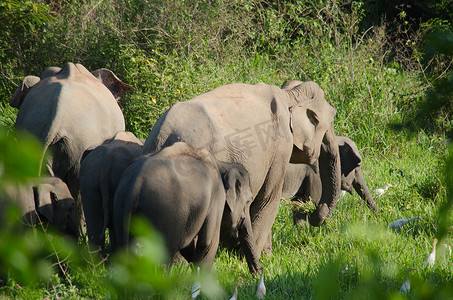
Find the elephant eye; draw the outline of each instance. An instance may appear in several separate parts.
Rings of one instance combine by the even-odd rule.
[[[307,117],[309,118],[310,122],[316,126],[318,126],[319,122],[318,118],[316,114],[316,113],[311,110],[307,110]]]

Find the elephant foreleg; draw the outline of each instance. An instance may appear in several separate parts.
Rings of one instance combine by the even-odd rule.
[[[276,217],[278,210],[282,191],[283,181],[287,163],[274,162],[275,167],[271,167],[263,186],[251,205],[250,212],[252,226],[256,247],[256,253],[260,256],[264,248],[269,248],[271,241],[268,236],[271,234],[271,229]]]
[[[259,256],[256,251],[255,243],[255,239],[254,239],[252,227],[249,214],[241,223],[239,227],[239,239],[241,244],[241,248],[245,256],[250,271],[252,275],[255,275],[260,269]]]

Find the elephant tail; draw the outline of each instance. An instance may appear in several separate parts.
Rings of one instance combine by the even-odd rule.
[[[50,144],[49,142],[46,142],[44,146],[44,148],[41,155],[39,168],[38,173],[38,177],[43,175],[43,167],[45,163],[47,171],[50,176],[55,177],[54,171],[53,170],[51,166],[52,164],[52,158],[50,157],[46,159],[46,158]]]
[[[113,230],[110,225],[112,223],[110,218],[113,212],[113,198],[110,192],[110,186],[108,182],[108,178],[110,174],[104,174],[104,172],[102,172],[100,180],[100,190],[102,202],[103,220],[103,227],[101,233],[101,239],[103,235],[104,237],[105,235],[105,231],[109,226],[109,230]],[[113,234],[110,234],[111,239],[110,240],[111,244],[114,244],[114,241]]]

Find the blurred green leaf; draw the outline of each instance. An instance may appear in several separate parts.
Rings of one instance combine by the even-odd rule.
[[[137,217],[133,217],[131,223],[131,232],[133,236],[133,241],[129,250],[121,251],[115,255],[111,264],[112,274],[112,279],[111,283],[117,294],[121,298],[127,296],[127,297],[159,295],[167,296],[175,292],[174,287],[178,279],[178,275],[171,275],[166,272],[163,264],[167,257],[166,249],[164,245],[162,237],[144,219]]]
[[[13,182],[22,181],[30,177],[37,177],[39,174],[41,159],[43,148],[40,142],[35,138],[29,134],[18,132],[16,137],[11,134],[7,134],[4,128],[0,127],[0,186],[8,182]]]

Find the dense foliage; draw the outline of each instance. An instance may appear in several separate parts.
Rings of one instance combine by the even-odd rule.
[[[382,211],[376,216],[358,204],[359,196],[348,196],[341,200],[331,221],[321,228],[294,228],[291,224],[291,209],[283,202],[274,230],[274,255],[261,259],[268,270],[268,298],[370,298],[395,297],[409,267],[415,268],[411,275],[415,283],[412,295],[416,297],[443,296],[452,290],[453,266],[451,258],[445,259],[433,270],[422,269],[421,264],[434,236],[446,237],[445,244],[449,241],[451,186],[451,159],[447,160],[446,139],[452,135],[453,81],[453,0],[374,1],[330,0],[253,1],[245,0],[222,1],[102,0],[71,1],[51,0],[32,1],[0,0],[0,122],[3,128],[0,138],[0,181],[10,179],[15,163],[27,175],[21,156],[8,156],[24,145],[10,145],[9,132],[13,127],[17,110],[9,107],[8,101],[25,75],[38,75],[48,66],[61,66],[68,61],[81,63],[90,70],[102,67],[109,69],[135,89],[120,100],[128,129],[144,139],[158,117],[175,102],[187,100],[220,85],[236,82],[282,84],[289,79],[314,80],[325,90],[327,100],[337,109],[335,133],[349,136],[357,143],[364,159],[363,168],[370,188],[381,187],[390,182],[396,186],[383,198],[377,198]],[[189,270],[182,265],[163,271],[154,255],[160,251],[150,244],[147,253],[136,261],[119,256],[107,265],[94,254],[73,249],[86,249],[86,241],[68,245],[48,237],[39,250],[32,241],[42,233],[28,234],[28,241],[15,240],[14,231],[7,229],[0,234],[0,283],[4,294],[14,297],[123,297],[126,290],[141,297],[152,291],[166,297],[177,297],[170,288],[177,285],[179,296],[184,297],[190,288]],[[253,296],[255,280],[248,275],[245,263],[233,253],[220,249],[214,267],[219,285],[230,292],[237,280],[244,284],[238,289],[246,296]],[[421,221],[399,233],[388,231],[387,226],[393,219],[421,215]],[[37,268],[37,263],[45,271],[53,263],[52,276],[45,272],[29,277],[22,275]],[[27,257],[26,264],[15,266],[16,257]],[[32,160],[34,155],[31,150],[22,154]],[[209,295],[215,295],[218,290],[213,289]],[[19,256],[12,249],[21,249]]]

